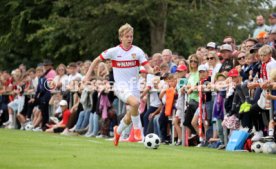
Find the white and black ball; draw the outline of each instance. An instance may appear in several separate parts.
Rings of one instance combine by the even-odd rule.
[[[151,133],[147,135],[146,136],[144,140],[144,146],[147,148],[152,149],[156,149],[160,146],[160,142],[161,142],[159,137],[157,137],[159,136],[153,133]]]

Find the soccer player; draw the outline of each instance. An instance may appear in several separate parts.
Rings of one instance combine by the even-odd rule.
[[[138,111],[140,95],[139,86],[138,87],[139,79],[139,65],[143,65],[147,72],[153,74],[153,71],[146,59],[145,54],[139,47],[132,45],[134,29],[129,24],[125,24],[120,27],[118,32],[121,44],[115,47],[109,49],[105,51],[92,62],[86,75],[84,81],[90,80],[89,79],[92,71],[97,64],[102,61],[108,59],[112,60],[112,65],[114,76],[115,83],[114,84],[114,89],[115,95],[129,106],[126,114],[121,121],[119,125],[114,127],[114,145],[118,147],[120,136],[123,130],[129,126],[132,121],[134,130],[134,138],[137,140],[142,140],[142,136],[140,126],[141,126],[140,117]]]

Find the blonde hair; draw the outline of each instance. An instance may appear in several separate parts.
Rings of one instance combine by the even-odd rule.
[[[209,55],[215,58],[217,63],[218,61],[219,63],[219,59],[217,54],[216,51],[212,51],[208,52],[208,55],[206,56],[210,56]]]
[[[133,27],[129,24],[127,23],[123,25],[119,28],[118,32],[119,34],[119,41],[122,36],[123,38],[123,35],[131,31],[133,34],[134,30]]]
[[[261,47],[258,51],[258,55],[260,56],[264,56],[270,54],[272,54],[272,47],[269,46],[269,45],[265,45]]]
[[[189,63],[189,71],[192,72],[196,72],[199,65],[199,59],[198,55],[194,54],[193,54],[188,57]],[[191,60],[193,58],[195,58],[197,62],[197,67],[194,71],[191,67],[190,59]]]
[[[275,68],[271,70],[270,75],[270,79],[274,81],[275,83],[276,79],[276,68]]]

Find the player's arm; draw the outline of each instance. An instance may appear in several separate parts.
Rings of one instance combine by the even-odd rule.
[[[102,60],[103,59],[99,56],[95,59],[94,59],[89,68],[83,80],[84,82],[89,80],[89,76],[90,77],[92,72],[97,64],[101,62]]]
[[[145,63],[147,64],[143,65],[146,70],[149,74],[154,74],[153,68],[151,67],[149,63]]]

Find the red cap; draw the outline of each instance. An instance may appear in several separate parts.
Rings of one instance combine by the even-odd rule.
[[[239,73],[237,69],[234,68],[232,69],[228,72],[228,76],[231,77],[235,77],[239,76]]]
[[[186,65],[182,64],[180,65],[178,65],[177,70],[178,71],[186,71],[187,69]]]

